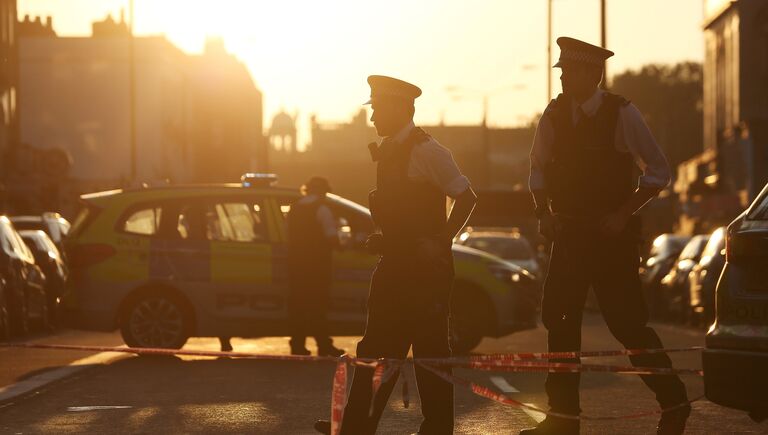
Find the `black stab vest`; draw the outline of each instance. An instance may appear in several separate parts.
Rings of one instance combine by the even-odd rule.
[[[547,113],[551,118],[554,129],[554,141],[550,161],[545,163],[544,175],[547,192],[551,200],[551,207],[554,212],[577,217],[599,217],[615,211],[632,195],[636,186],[634,162],[630,153],[617,151],[615,145],[615,135],[620,108],[630,103],[621,96],[605,93],[600,107],[595,115],[590,117],[582,115],[576,125],[573,124],[572,108],[570,99],[561,94],[551,103]]]
[[[447,220],[446,209],[446,195],[438,188],[427,182],[413,181],[408,176],[411,154],[414,147],[431,139],[429,135],[420,128],[414,128],[405,141],[391,144],[391,149],[382,150],[377,165],[377,187],[370,199],[374,219],[384,235],[385,245],[394,248],[412,246],[416,239],[423,237],[434,237],[444,232]]]
[[[312,269],[317,268],[324,271],[324,267],[329,267],[332,261],[333,247],[326,236],[321,224],[317,218],[318,209],[325,202],[322,198],[310,203],[293,202],[287,217],[288,229],[288,248],[289,266],[294,273],[306,273],[308,266]]]

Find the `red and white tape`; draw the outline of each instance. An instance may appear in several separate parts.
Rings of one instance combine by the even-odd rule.
[[[150,348],[138,348],[32,343],[0,343],[0,347],[46,349],[103,352],[113,352],[146,355],[214,357],[223,357],[279,361],[302,361],[307,362],[332,361],[336,363],[333,385],[331,412],[331,434],[339,434],[347,397],[348,365],[364,366],[374,369],[373,386],[374,395],[384,383],[400,370],[403,363],[412,362],[421,366],[453,384],[468,387],[473,393],[497,402],[561,418],[591,420],[614,420],[638,418],[667,412],[687,405],[703,398],[702,396],[670,408],[621,416],[597,416],[564,414],[543,410],[510,398],[489,388],[445,372],[441,368],[458,367],[488,371],[521,372],[603,372],[638,375],[702,375],[702,370],[612,365],[584,364],[540,361],[547,359],[568,359],[584,357],[628,356],[645,354],[696,351],[703,348],[697,347],[670,349],[641,349],[601,351],[521,353],[482,355],[460,358],[379,359],[344,356],[334,357],[257,354],[253,353]],[[409,406],[408,384],[404,378],[402,394],[404,408]]]

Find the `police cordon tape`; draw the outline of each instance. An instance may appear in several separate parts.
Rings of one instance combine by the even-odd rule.
[[[540,361],[547,359],[569,359],[595,357],[628,356],[663,353],[699,351],[703,347],[694,347],[667,349],[632,349],[601,351],[518,353],[479,355],[464,357],[400,359],[386,358],[361,358],[344,355],[340,357],[318,356],[277,355],[237,352],[190,350],[158,348],[139,348],[35,343],[0,343],[0,347],[125,353],[140,355],[172,356],[220,357],[274,361],[337,362],[333,382],[331,413],[331,434],[339,434],[347,393],[348,365],[369,367],[374,370],[372,387],[375,394],[384,383],[398,372],[404,363],[414,363],[455,385],[467,387],[475,394],[506,405],[522,408],[552,416],[571,419],[594,420],[614,420],[640,418],[678,409],[703,398],[702,396],[670,408],[619,416],[596,416],[563,414],[545,410],[517,401],[483,386],[440,370],[451,367],[506,372],[551,372],[558,373],[601,372],[638,375],[702,375],[702,370],[571,363]],[[402,395],[405,408],[409,403],[408,382],[404,377]]]

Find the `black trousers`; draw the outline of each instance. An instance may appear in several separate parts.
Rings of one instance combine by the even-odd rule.
[[[653,329],[647,326],[648,310],[644,299],[638,274],[639,260],[638,246],[635,239],[628,235],[613,237],[602,236],[594,229],[567,226],[553,245],[549,271],[545,284],[542,308],[542,320],[548,331],[548,347],[550,351],[579,351],[581,347],[581,330],[582,314],[588,289],[592,287],[604,318],[611,332],[625,348],[663,348],[660,338]],[[567,373],[549,373],[545,384],[550,406],[554,411],[573,414],[580,413],[579,390],[580,375]],[[642,380],[656,394],[656,398],[663,408],[687,401],[685,386],[676,375],[641,375]],[[629,357],[633,365],[649,367],[671,367],[671,361],[665,353]],[[566,359],[559,362],[579,362],[579,360]]]
[[[409,260],[407,256],[390,258],[386,255],[379,262],[372,278],[368,303],[368,316],[365,334],[357,347],[357,356],[371,358],[405,358],[412,345],[414,357],[447,357],[451,355],[449,343],[449,300],[453,277],[452,257],[447,253],[448,259],[425,264]],[[372,397],[372,368],[356,367],[350,393],[341,428],[342,434],[374,434],[389,397],[397,380],[396,375],[380,387],[376,397]],[[438,376],[416,365],[415,372],[421,403],[421,410],[424,418],[419,433],[430,434],[452,434],[454,418],[453,386]]]
[[[314,262],[308,261],[292,268],[290,282],[289,316],[291,320],[292,336],[290,342],[291,347],[304,348],[307,336],[313,336],[319,349],[332,347],[332,340],[328,334],[327,317],[327,312],[330,299],[330,292],[332,285],[332,263],[324,259]]]

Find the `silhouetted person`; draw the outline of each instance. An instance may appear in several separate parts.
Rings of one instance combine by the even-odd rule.
[[[337,224],[332,213],[326,202],[326,196],[331,190],[328,180],[321,177],[313,177],[302,188],[303,197],[292,205],[288,217],[288,256],[290,291],[289,310],[293,332],[290,342],[291,353],[295,355],[310,355],[310,351],[305,347],[306,336],[310,335],[315,338],[319,356],[340,356],[345,352],[335,347],[328,332],[326,315],[328,310],[333,274],[333,249],[339,245]]]
[[[229,352],[233,350],[233,348],[231,344],[231,337],[219,337],[220,346],[220,350],[223,352]]]
[[[613,52],[570,38],[560,37],[557,42],[561,50],[559,62],[554,66],[560,68],[563,93],[548,105],[538,125],[531,153],[530,189],[534,197],[540,232],[553,243],[548,274],[544,288],[541,318],[548,331],[548,351],[579,351],[581,347],[581,329],[582,313],[588,289],[592,287],[606,322],[613,335],[627,348],[663,348],[656,331],[647,326],[648,314],[638,275],[639,220],[634,214],[670,182],[670,171],[666,160],[637,108],[622,97],[597,89],[602,78],[604,62]],[[690,409],[684,384],[676,375],[640,376],[654,392],[663,409],[683,404],[678,410],[663,414],[657,429],[660,434],[682,434]],[[580,374],[549,373],[545,386],[552,411],[576,415],[580,413],[579,390]],[[579,420],[548,417],[534,429],[523,430],[524,434],[575,434],[579,432]],[[633,365],[651,367],[672,367],[667,354],[630,356]],[[638,183],[636,165],[642,172]]]
[[[371,146],[371,154],[377,162],[377,188],[369,196],[373,220],[382,231],[369,237],[368,248],[381,256],[372,278],[368,302],[368,316],[365,334],[357,348],[357,356],[369,358],[405,358],[412,345],[414,357],[450,357],[448,321],[450,293],[454,275],[452,251],[452,240],[465,224],[476,202],[476,197],[467,178],[461,174],[450,152],[413,123],[414,101],[422,92],[418,87],[397,79],[381,76],[369,76],[368,81],[371,88],[372,121],[383,140],[380,146]],[[356,367],[353,381],[341,428],[342,434],[373,434],[397,379],[396,375],[380,387],[376,398],[372,397],[372,368]],[[418,433],[429,434],[450,434],[453,430],[454,418],[452,385],[418,365],[415,370],[424,418]],[[455,202],[449,217],[446,216],[446,196],[454,198]],[[320,421],[315,425],[318,431],[329,432],[329,422]]]

